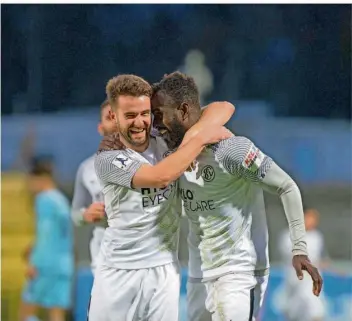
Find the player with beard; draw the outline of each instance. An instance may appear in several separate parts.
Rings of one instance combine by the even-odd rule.
[[[72,218],[76,225],[80,225],[83,223],[94,223],[93,235],[89,244],[91,259],[91,266],[93,274],[96,266],[100,247],[104,232],[107,225],[105,219],[105,209],[103,200],[102,189],[94,168],[94,154],[81,163],[78,169],[76,176],[71,211]],[[116,123],[111,119],[110,112],[111,109],[108,101],[106,100],[101,104],[100,118],[101,118],[97,128],[100,135],[104,136],[113,133],[117,131]]]
[[[200,320],[201,315],[205,313],[204,304],[209,313],[208,318],[214,321],[225,320],[242,321],[255,320],[258,316],[266,288],[269,271],[268,244],[268,234],[263,194],[263,190],[276,194],[281,198],[289,227],[292,247],[293,263],[298,278],[303,279],[303,269],[310,274],[313,280],[313,293],[318,296],[322,287],[322,280],[316,267],[312,265],[308,257],[305,236],[304,217],[300,192],[295,182],[272,159],[257,148],[247,137],[233,136],[202,151],[197,158],[194,170],[185,172],[179,181],[179,190],[189,222],[189,270],[188,297],[189,321]],[[179,72],[175,72],[165,77],[155,86],[152,101],[152,108],[155,126],[167,141],[169,148],[182,147],[182,141],[187,130],[197,122],[201,112],[198,91],[193,79]]]
[[[96,270],[88,315],[90,321],[121,320],[136,320],[167,321],[178,320],[178,312],[180,281],[177,258],[180,207],[175,180],[183,173],[206,145],[230,136],[226,130],[219,126],[210,131],[205,129],[224,117],[216,110],[207,116],[209,121],[205,121],[205,115],[200,120],[204,129],[195,135],[177,152],[164,158],[168,149],[164,141],[159,137],[150,136],[151,122],[151,113],[150,98],[152,94],[152,87],[143,79],[133,75],[121,75],[111,79],[106,86],[107,94],[112,110],[111,116],[118,126],[121,141],[127,149],[101,152],[96,156],[95,163],[96,172],[103,185],[104,198],[109,227],[105,231],[101,248],[99,264]]]

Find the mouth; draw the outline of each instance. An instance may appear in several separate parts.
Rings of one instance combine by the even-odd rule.
[[[136,138],[144,137],[145,135],[146,130],[144,127],[143,129],[137,128],[131,128],[129,131],[131,136],[135,137]]]

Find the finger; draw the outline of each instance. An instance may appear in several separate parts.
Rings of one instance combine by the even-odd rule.
[[[317,269],[318,268],[316,268],[310,264],[307,264],[306,267],[307,272],[309,273],[313,281],[313,294],[317,296],[319,295],[322,287],[322,279]]]
[[[322,289],[323,283],[323,281],[321,277],[317,271],[317,280],[313,282],[313,291],[314,295],[319,296]]]
[[[301,264],[297,265],[294,266],[296,273],[298,279],[301,280],[303,279],[303,273],[302,269]]]

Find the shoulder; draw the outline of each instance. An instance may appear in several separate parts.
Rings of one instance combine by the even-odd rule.
[[[94,165],[95,155],[93,155],[87,158],[83,161],[80,164],[78,168],[77,173],[82,173],[88,169],[94,168]]]
[[[35,199],[36,205],[40,207],[48,207],[54,204],[55,204],[55,199],[53,191],[46,191],[44,192],[38,193]]]
[[[106,151],[100,153],[95,156],[95,169],[98,175],[104,173],[117,170],[128,171],[132,168],[135,163],[140,163],[137,153],[128,149],[124,149],[126,150]]]
[[[255,147],[252,141],[246,137],[241,136],[233,136],[216,144],[212,146],[212,148],[219,160],[229,159],[229,158],[234,160],[239,159],[237,160],[242,160],[252,147]]]

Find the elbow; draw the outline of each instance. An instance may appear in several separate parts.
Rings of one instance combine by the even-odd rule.
[[[229,115],[229,119],[234,114],[236,109],[234,104],[231,103],[226,101],[222,101],[224,102],[220,102],[220,105],[222,109],[227,111]]]
[[[171,184],[172,180],[167,176],[163,175],[157,176],[154,182],[154,186],[153,187],[162,189],[167,187],[167,186]]]
[[[295,192],[295,193],[300,195],[300,190],[298,186],[295,182],[295,181],[290,178],[290,179],[287,180],[284,185],[280,188],[279,192],[280,196],[283,195],[290,193]]]

